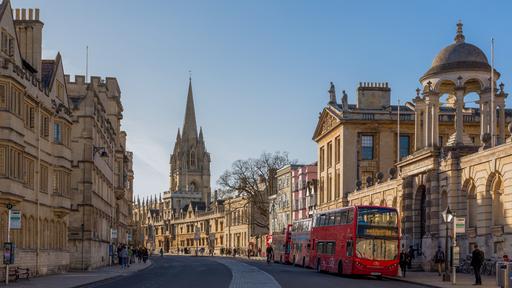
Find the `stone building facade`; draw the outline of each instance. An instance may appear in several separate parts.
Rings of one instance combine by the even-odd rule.
[[[21,230],[11,230],[11,242],[16,243],[16,265],[30,268],[36,275],[66,270],[69,266],[69,253],[67,239],[67,232],[69,223],[72,163],[72,156],[70,136],[72,123],[71,113],[66,92],[62,60],[59,53],[55,59],[43,60],[41,53],[43,23],[39,20],[39,9],[12,9],[10,1],[3,1],[0,7],[1,47],[0,54],[0,149],[0,239],[7,242],[8,203],[21,212]]]
[[[373,204],[396,207],[401,215],[402,245],[411,245],[419,251],[417,261],[426,271],[431,268],[433,255],[438,246],[444,247],[446,226],[440,213],[448,207],[459,217],[464,217],[466,222],[466,234],[456,235],[462,258],[471,253],[474,243],[484,250],[486,257],[499,257],[512,252],[512,222],[508,205],[512,183],[512,140],[510,136],[511,124],[507,132],[504,125],[512,120],[512,111],[505,109],[504,84],[490,83],[491,68],[484,53],[476,46],[466,42],[459,22],[454,43],[441,50],[434,60],[431,67],[420,79],[422,89],[409,105],[414,114],[415,144],[411,155],[400,159],[390,177],[381,177],[377,182],[365,187],[358,187],[348,194],[348,202],[353,205]],[[454,117],[451,122],[452,128],[446,144],[440,141],[439,135],[443,133],[443,108],[439,99],[447,96],[447,103],[452,106]],[[470,109],[466,107],[465,97],[470,93],[477,94],[479,108]],[[476,126],[480,142],[471,140]],[[497,81],[501,75],[494,69],[493,79]],[[449,236],[453,233],[449,224]]]
[[[262,215],[262,211],[246,197],[240,196],[227,199],[224,201],[225,217],[226,226],[225,231],[226,247],[231,249],[235,248],[241,253],[245,253],[248,248],[252,251],[265,250],[263,245],[265,236],[268,232],[266,225],[266,218]]]
[[[318,178],[317,169],[317,163],[306,165],[292,171],[292,221],[300,220],[307,218],[311,218],[316,208],[316,200],[314,190]]]
[[[128,226],[132,218],[129,212],[132,196],[130,179],[133,175],[131,168],[131,154],[126,149],[126,133],[121,128],[121,123],[123,108],[121,102],[121,91],[116,79],[109,77],[105,79],[94,76],[87,83],[84,76],[75,76],[75,82],[66,77],[66,85],[73,113],[72,143],[73,159],[76,164],[73,168],[72,179],[72,212],[70,216],[69,240],[71,256],[71,267],[77,269],[89,269],[109,264],[109,244],[128,243]]]
[[[110,228],[129,229],[131,224],[131,205],[133,173],[131,164],[132,154],[125,150],[126,134],[119,130],[121,107],[117,82],[113,77],[105,82],[96,77],[86,84],[84,77],[76,76],[84,83],[80,88],[65,75],[60,53],[53,59],[41,59],[43,22],[39,18],[39,9],[12,9],[10,1],[6,0],[0,5],[0,63],[0,119],[2,123],[0,130],[0,204],[0,238],[7,242],[7,204],[14,205],[14,209],[21,211],[21,229],[10,231],[11,241],[16,244],[16,256],[15,265],[29,268],[34,275],[38,275],[66,270],[70,268],[81,268],[81,246],[77,246],[76,239],[83,236],[99,243],[108,243],[110,232],[90,227],[98,221]],[[94,260],[87,259],[87,268],[108,263],[108,245],[94,251]],[[112,197],[115,177],[121,177],[126,183],[116,197]],[[82,213],[84,201],[101,209],[101,213],[94,214]],[[91,202],[94,193],[101,193],[102,203]],[[122,169],[115,165],[114,159],[124,158],[121,162]],[[108,160],[99,157],[98,152],[106,152]],[[87,99],[82,103],[77,99],[77,95]],[[82,215],[86,215],[87,221],[81,221]],[[86,94],[94,90],[98,95]],[[84,165],[88,167],[84,173],[81,169]],[[85,223],[83,233],[80,223]],[[84,244],[84,252],[89,249]],[[106,217],[108,224],[102,222]],[[104,147],[101,151],[96,147]]]

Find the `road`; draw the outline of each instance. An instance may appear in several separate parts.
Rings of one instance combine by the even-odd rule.
[[[116,287],[131,288],[181,287],[234,288],[242,287],[275,288],[281,287],[306,288],[353,287],[362,288],[375,288],[422,287],[406,283],[389,280],[381,280],[365,277],[344,277],[323,273],[318,273],[313,270],[278,264],[269,264],[259,261],[250,261],[243,259],[234,259],[218,257],[165,256],[165,257],[152,257],[153,264],[150,268],[125,277],[116,278],[87,286],[89,288],[112,288]]]

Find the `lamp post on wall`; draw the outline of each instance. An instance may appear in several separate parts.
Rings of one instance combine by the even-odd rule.
[[[449,224],[453,219],[453,213],[450,209],[448,205],[447,208],[442,212],[442,216],[445,223],[446,230],[445,239],[445,267],[443,277],[443,281],[450,281],[450,276],[448,266],[448,246]]]

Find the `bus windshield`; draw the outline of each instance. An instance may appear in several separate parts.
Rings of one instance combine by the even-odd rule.
[[[376,260],[392,260],[397,259],[398,255],[398,247],[396,239],[388,239],[366,238],[358,238],[356,242],[356,254],[358,258]]]

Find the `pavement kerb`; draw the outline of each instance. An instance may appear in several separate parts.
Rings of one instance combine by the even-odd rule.
[[[437,288],[441,288],[443,287],[424,283],[422,283],[418,282],[402,278],[396,277],[391,277],[383,276],[382,278],[391,280],[398,281],[406,283],[413,284],[425,287]]]
[[[90,285],[98,284],[102,282],[106,282],[109,281],[126,276],[129,276],[127,275],[114,275],[114,276],[93,281],[75,286],[69,287],[72,288],[77,288],[86,287]],[[129,275],[136,273],[141,272],[149,268],[154,265],[153,261],[149,260],[150,262],[150,264],[143,268],[132,272]]]

